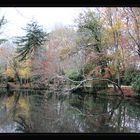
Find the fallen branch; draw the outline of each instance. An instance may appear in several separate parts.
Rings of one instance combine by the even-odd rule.
[[[62,76],[56,76],[59,78],[63,78],[75,83],[79,83],[80,82],[80,84],[79,84],[75,87],[70,89],[65,90],[71,92],[73,92],[74,91],[86,82],[89,81],[97,80],[110,82],[112,84],[116,86],[117,86],[120,91],[122,96],[124,96],[124,94],[121,88],[117,83],[112,81],[108,79],[96,78],[86,79],[82,81],[76,81],[70,79],[70,78]]]

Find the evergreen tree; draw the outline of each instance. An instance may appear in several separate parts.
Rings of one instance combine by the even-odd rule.
[[[15,43],[18,45],[17,52],[18,53],[17,58],[19,58],[19,61],[27,60],[28,59],[32,57],[33,57],[38,54],[38,52],[42,47],[45,41],[46,41],[47,33],[43,31],[43,28],[42,27],[38,25],[36,21],[32,21],[34,22],[29,23],[24,30],[26,31],[26,35],[25,36],[17,37]]]

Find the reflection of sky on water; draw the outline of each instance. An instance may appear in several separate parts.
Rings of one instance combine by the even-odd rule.
[[[84,133],[82,132],[91,133],[118,133],[133,132],[140,133],[140,112],[139,101],[135,105],[136,100],[132,103],[125,101],[120,102],[120,99],[116,98],[116,97],[111,99],[99,98],[94,99],[92,95],[86,95],[86,97],[83,96],[79,98],[79,95],[76,95],[61,97],[54,94],[50,95],[44,90],[45,94],[40,95],[36,93],[28,94],[18,93],[10,94],[10,96],[5,95],[0,98],[0,133],[15,133],[26,132],[30,131],[32,133],[52,133],[50,132],[59,133],[64,132],[71,133]]]
[[[13,122],[10,122],[10,124],[6,124],[2,126],[0,126],[0,133],[21,133],[21,131],[17,131],[16,129],[17,127],[17,123]]]

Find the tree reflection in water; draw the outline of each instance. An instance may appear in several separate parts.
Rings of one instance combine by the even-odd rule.
[[[90,94],[78,94],[64,95],[56,93],[51,93],[48,91],[35,91],[21,90],[19,91],[14,91],[5,94],[4,97],[1,93],[0,102],[1,105],[0,110],[0,119],[1,127],[7,125],[7,123],[12,125],[16,128],[15,132],[40,133],[61,133],[59,132],[78,133],[85,132],[94,133],[99,132],[97,133],[126,132],[140,132],[140,103],[135,100],[131,100],[127,101],[121,98],[115,97],[108,97],[104,96],[95,98]]]

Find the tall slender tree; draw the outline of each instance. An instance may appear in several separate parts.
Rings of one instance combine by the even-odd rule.
[[[77,19],[78,25],[78,31],[81,36],[80,45],[84,47],[81,48],[84,48],[86,54],[85,55],[87,60],[89,59],[92,65],[93,62],[96,66],[101,66],[102,72],[100,73],[104,74],[104,70],[103,70],[107,65],[107,59],[105,57],[105,48],[103,43],[104,29],[102,22],[101,22],[99,14],[95,12],[88,9],[89,10],[85,11],[79,15],[79,18]],[[92,57],[97,56],[96,62],[95,63],[95,58],[91,59],[90,60],[89,58],[90,56]],[[89,70],[91,70],[94,68],[92,67],[93,68]]]
[[[45,32],[41,26],[40,27],[36,21],[31,21],[31,22],[30,24],[29,22],[24,30],[26,31],[26,35],[25,36],[17,37],[15,42],[18,46],[17,51],[17,58],[19,58],[19,61],[26,60],[30,58],[34,58],[34,57],[39,55],[39,51],[43,45],[46,40],[47,33]]]

